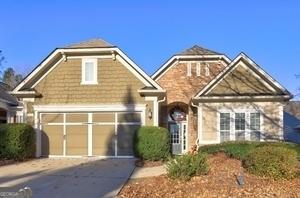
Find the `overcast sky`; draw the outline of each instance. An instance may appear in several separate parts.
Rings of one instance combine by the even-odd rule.
[[[5,57],[4,67],[13,66],[17,71],[27,74],[55,48],[93,38],[101,38],[119,47],[143,69],[150,75],[174,54],[179,52],[196,44],[209,49],[227,54],[232,59],[242,51],[247,54],[258,64],[295,95],[300,85],[300,78],[296,79],[295,74],[300,74],[300,66],[298,58],[300,54],[300,1],[279,0],[225,1],[210,0],[192,1],[93,1],[86,0],[82,1],[31,1],[3,0],[0,5],[0,49]]]

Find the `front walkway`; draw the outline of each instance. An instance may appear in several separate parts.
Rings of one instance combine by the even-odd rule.
[[[135,159],[107,159],[103,160],[95,159],[36,159],[31,161],[9,165],[3,166],[0,167],[0,187],[10,187],[11,191],[16,191],[27,186],[31,188],[33,192],[33,197],[53,198],[57,197],[70,197],[74,198],[79,197],[115,197],[126,182],[130,176],[135,167],[134,163]]]
[[[159,176],[167,173],[166,168],[163,166],[156,166],[154,167],[136,167],[133,173],[130,178],[131,179],[135,179],[148,177]]]

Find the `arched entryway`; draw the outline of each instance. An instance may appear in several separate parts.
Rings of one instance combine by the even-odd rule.
[[[169,105],[168,106],[168,128],[171,134],[172,153],[175,154],[180,154],[185,153],[188,149],[187,145],[188,133],[188,105],[184,103],[176,102],[178,103],[173,103]]]

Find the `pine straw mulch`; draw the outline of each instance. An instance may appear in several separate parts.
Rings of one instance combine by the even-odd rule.
[[[121,191],[118,196],[122,198],[135,197],[185,197],[233,197],[300,197],[300,177],[292,180],[284,180],[276,181],[269,179],[260,178],[244,171],[245,184],[244,187],[239,187],[235,176],[241,173],[241,161],[229,158],[224,154],[217,154],[209,158],[210,170],[209,174],[204,176],[198,176],[193,178],[189,181],[170,180],[166,175],[142,179],[130,180]]]

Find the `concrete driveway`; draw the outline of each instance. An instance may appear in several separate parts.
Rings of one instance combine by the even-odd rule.
[[[103,159],[99,160],[93,159],[45,159],[38,159],[26,162],[3,166],[0,167],[0,187],[12,187],[12,190],[18,191],[17,190],[26,186],[30,187],[33,192],[33,197],[53,198],[56,197],[70,197],[74,198],[78,197],[82,198],[105,197],[115,197],[121,188],[130,176],[134,168],[134,159]]]

